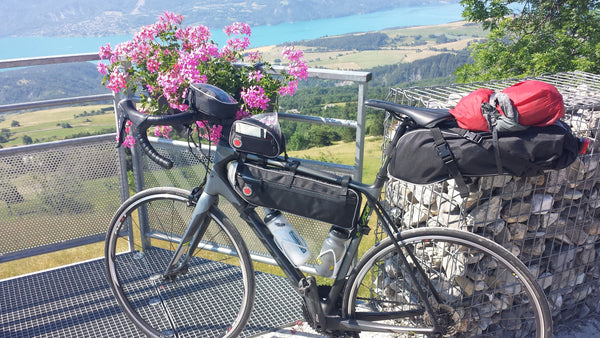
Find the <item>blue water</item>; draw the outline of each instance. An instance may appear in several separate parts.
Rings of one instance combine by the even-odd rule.
[[[335,18],[287,23],[269,26],[254,26],[251,39],[252,47],[256,47],[306,39],[314,39],[322,37],[357,32],[377,31],[387,28],[442,24],[461,20],[462,8],[460,4],[445,4],[433,6],[405,7],[367,14]],[[96,37],[22,37],[0,38],[0,60],[18,58],[87,53],[97,52],[100,46],[109,43],[113,46],[119,43],[130,39],[131,35],[122,35],[118,36]],[[214,39],[220,46],[224,44],[226,37],[221,28],[211,29]]]

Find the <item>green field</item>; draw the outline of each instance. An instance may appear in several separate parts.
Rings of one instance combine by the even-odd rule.
[[[442,25],[424,26],[390,29],[380,31],[388,36],[390,42],[386,46],[373,50],[356,50],[351,46],[339,49],[328,49],[304,46],[301,41],[296,43],[296,47],[303,50],[306,59],[310,67],[319,67],[331,69],[350,70],[360,70],[399,63],[407,63],[444,53],[466,49],[470,43],[486,37],[487,33],[483,30],[481,25],[470,24],[465,22],[457,22]],[[256,49],[262,52],[266,60],[273,63],[281,57],[282,45],[261,47]],[[436,37],[445,34],[449,42],[440,43]],[[356,33],[343,36],[366,34],[364,33]],[[324,39],[340,38],[337,36],[323,38]]]
[[[15,146],[24,144],[23,136],[29,136],[34,143],[46,142],[81,136],[87,134],[91,135],[115,132],[115,118],[113,112],[109,109],[113,105],[87,105],[83,106],[65,107],[3,115],[4,121],[0,121],[0,129],[9,129],[11,134],[8,142],[4,143],[0,143],[0,146],[5,147]],[[87,112],[98,111],[104,108],[107,112],[103,114],[91,116],[80,116]],[[13,126],[15,120],[19,126]]]

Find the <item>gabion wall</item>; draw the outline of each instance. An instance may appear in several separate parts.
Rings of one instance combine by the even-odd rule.
[[[505,176],[496,176],[474,179],[470,185],[471,192],[468,198],[461,198],[453,180],[431,185],[417,185],[392,179],[385,188],[385,199],[396,222],[405,228],[428,226],[436,226],[466,229],[495,240],[518,256],[532,271],[545,291],[553,313],[555,324],[600,311],[600,168],[600,141],[597,140],[600,114],[600,75],[576,72],[542,76],[534,79],[551,83],[557,87],[563,96],[567,110],[564,121],[570,125],[576,135],[587,137],[591,142],[587,153],[581,156],[569,167],[559,171],[548,171],[538,177],[524,178]],[[435,108],[452,108],[461,98],[477,88],[488,88],[500,90],[520,81],[512,80],[441,87],[398,89],[390,89],[389,99],[402,104]],[[391,133],[392,121],[387,126]]]

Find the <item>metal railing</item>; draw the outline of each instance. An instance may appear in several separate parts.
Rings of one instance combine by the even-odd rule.
[[[0,149],[0,257],[0,263],[16,259],[73,247],[101,240],[112,215],[122,201],[129,196],[128,171],[125,151],[114,147],[114,134],[10,148]],[[351,166],[303,160],[332,171],[350,173],[357,180],[362,180],[362,168],[364,160],[365,116],[364,104],[367,84],[371,79],[371,73],[328,70],[322,69],[309,69],[309,77],[327,80],[350,81],[358,83],[358,100],[357,120],[344,120],[294,114],[281,113],[282,119],[347,127],[356,129],[355,165]],[[119,118],[116,103],[122,97],[108,93],[103,94],[0,105],[0,113],[6,112],[100,102],[113,100],[115,112],[115,126]],[[0,69],[65,63],[99,61],[98,54],[69,55],[5,60],[0,60]],[[153,182],[189,188],[194,187],[189,181],[181,180],[172,182],[156,181],[138,160],[134,159],[136,186],[139,190]],[[259,260],[264,260],[265,252],[259,242],[248,245]],[[284,68],[279,66],[274,66],[275,72]],[[162,140],[156,142],[166,144],[172,143]],[[322,227],[323,237],[328,228]],[[143,155],[136,158],[143,160]],[[153,175],[160,171],[153,171]]]

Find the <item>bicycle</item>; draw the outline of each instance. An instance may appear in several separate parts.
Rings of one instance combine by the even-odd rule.
[[[298,164],[291,166],[287,157],[267,158],[237,151],[230,146],[227,139],[233,120],[220,120],[224,133],[216,148],[208,177],[202,187],[189,191],[171,187],[153,188],[139,192],[123,203],[112,220],[106,238],[105,263],[110,286],[125,315],[148,336],[235,336],[242,332],[252,310],[255,287],[253,264],[241,235],[230,220],[216,205],[220,196],[230,202],[264,245],[302,298],[304,318],[316,330],[325,334],[355,336],[362,331],[415,335],[448,336],[521,336],[552,337],[551,313],[543,291],[525,265],[510,252],[493,241],[463,230],[428,227],[402,230],[393,222],[378,199],[387,178],[389,159],[385,158],[373,184],[369,185]],[[307,276],[285,256],[256,210],[257,206],[249,204],[234,188],[228,178],[228,163],[254,163],[258,168],[286,170],[332,185],[342,185],[366,198],[358,218],[346,227],[351,235],[331,286],[317,285],[314,275]],[[138,112],[130,99],[119,102],[124,118],[134,121],[136,138],[150,158],[168,168],[171,161],[157,153],[146,138],[146,129],[152,125],[193,123],[203,113],[189,112],[166,117],[145,115]],[[371,99],[366,105],[385,110],[398,121],[398,127],[388,148],[392,149],[406,131],[450,118],[448,111],[409,107]],[[356,262],[360,241],[369,231],[368,221],[374,211],[388,237],[372,247]],[[225,288],[238,296],[235,302],[223,303],[219,294]],[[213,87],[209,100],[226,102],[229,96]],[[152,238],[141,238],[138,227],[147,226],[152,230]],[[204,308],[198,304],[214,304],[214,308]],[[485,291],[477,286],[486,283]]]

